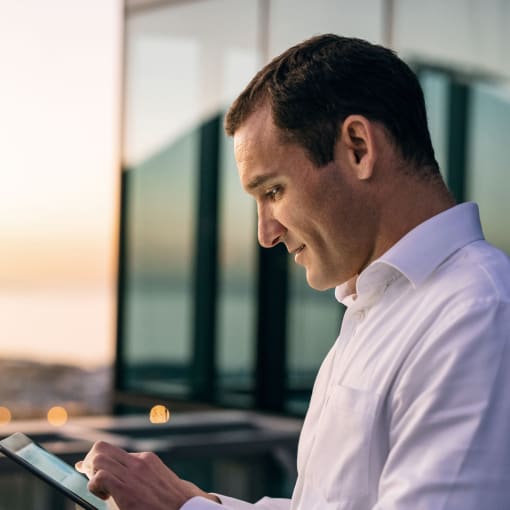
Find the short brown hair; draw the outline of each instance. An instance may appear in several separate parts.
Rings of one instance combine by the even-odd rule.
[[[360,114],[372,120],[382,123],[405,160],[414,163],[419,167],[427,167],[436,174],[438,170],[428,128],[423,93],[416,76],[411,70],[393,51],[360,39],[341,37],[331,33],[314,37],[294,46],[275,58],[257,73],[230,108],[225,119],[226,134],[232,136],[254,110],[266,102],[270,105],[274,122],[283,135],[283,141],[298,144],[306,150],[311,160],[318,166],[323,166],[333,160],[334,148],[341,123],[349,114]]]

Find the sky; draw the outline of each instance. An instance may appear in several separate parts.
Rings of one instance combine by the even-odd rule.
[[[95,352],[83,356],[84,363],[103,363],[111,360],[113,351],[113,293],[116,253],[119,152],[121,16],[121,0],[44,0],[0,0],[0,141],[0,304],[0,357],[14,356],[74,360],[86,341],[99,345]]]

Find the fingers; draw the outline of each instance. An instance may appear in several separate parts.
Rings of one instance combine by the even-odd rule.
[[[122,481],[110,472],[100,468],[89,481],[88,486],[88,490],[100,498],[105,500],[112,496],[114,496],[122,490]]]
[[[83,461],[80,461],[75,464],[75,468],[80,472],[86,475],[89,479],[88,489],[94,494],[100,498],[105,499],[121,490],[122,481],[125,477],[126,465],[130,458],[129,454],[123,450],[105,442],[97,442],[93,446]]]
[[[115,472],[120,471],[129,463],[130,455],[123,450],[117,447],[103,441],[100,441],[95,443],[89,452],[83,460],[75,464],[75,468],[82,473],[86,474],[90,480],[99,469],[111,469]]]
[[[153,510],[177,510],[189,499],[195,496],[202,496],[217,501],[215,497],[204,492],[192,483],[182,480],[154,453],[129,453],[107,443],[99,442],[94,445],[83,461],[76,463],[76,469],[85,474],[89,477],[89,490],[101,498],[112,500],[123,510],[134,509],[138,510],[145,508]]]

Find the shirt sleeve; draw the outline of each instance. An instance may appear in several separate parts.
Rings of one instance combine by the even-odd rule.
[[[481,299],[471,305],[460,303],[443,311],[443,318],[436,321],[432,331],[427,331],[421,341],[408,356],[396,381],[389,400],[389,453],[380,478],[378,503],[371,510],[449,510],[453,509],[474,510],[502,510],[510,505],[510,401],[508,394],[510,387],[510,304],[496,299]]]
[[[221,495],[217,495],[223,503],[219,504],[207,499],[200,497],[195,497],[189,500],[182,506],[180,510],[264,510],[290,510],[290,499],[267,498],[267,496],[254,504],[248,503],[238,499]]]

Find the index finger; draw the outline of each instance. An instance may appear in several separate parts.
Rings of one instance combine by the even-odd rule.
[[[85,474],[91,479],[99,469],[108,469],[109,471],[120,472],[128,467],[130,459],[130,454],[124,450],[109,443],[102,441],[97,441],[92,447],[83,460],[76,463],[75,468],[79,471]]]

